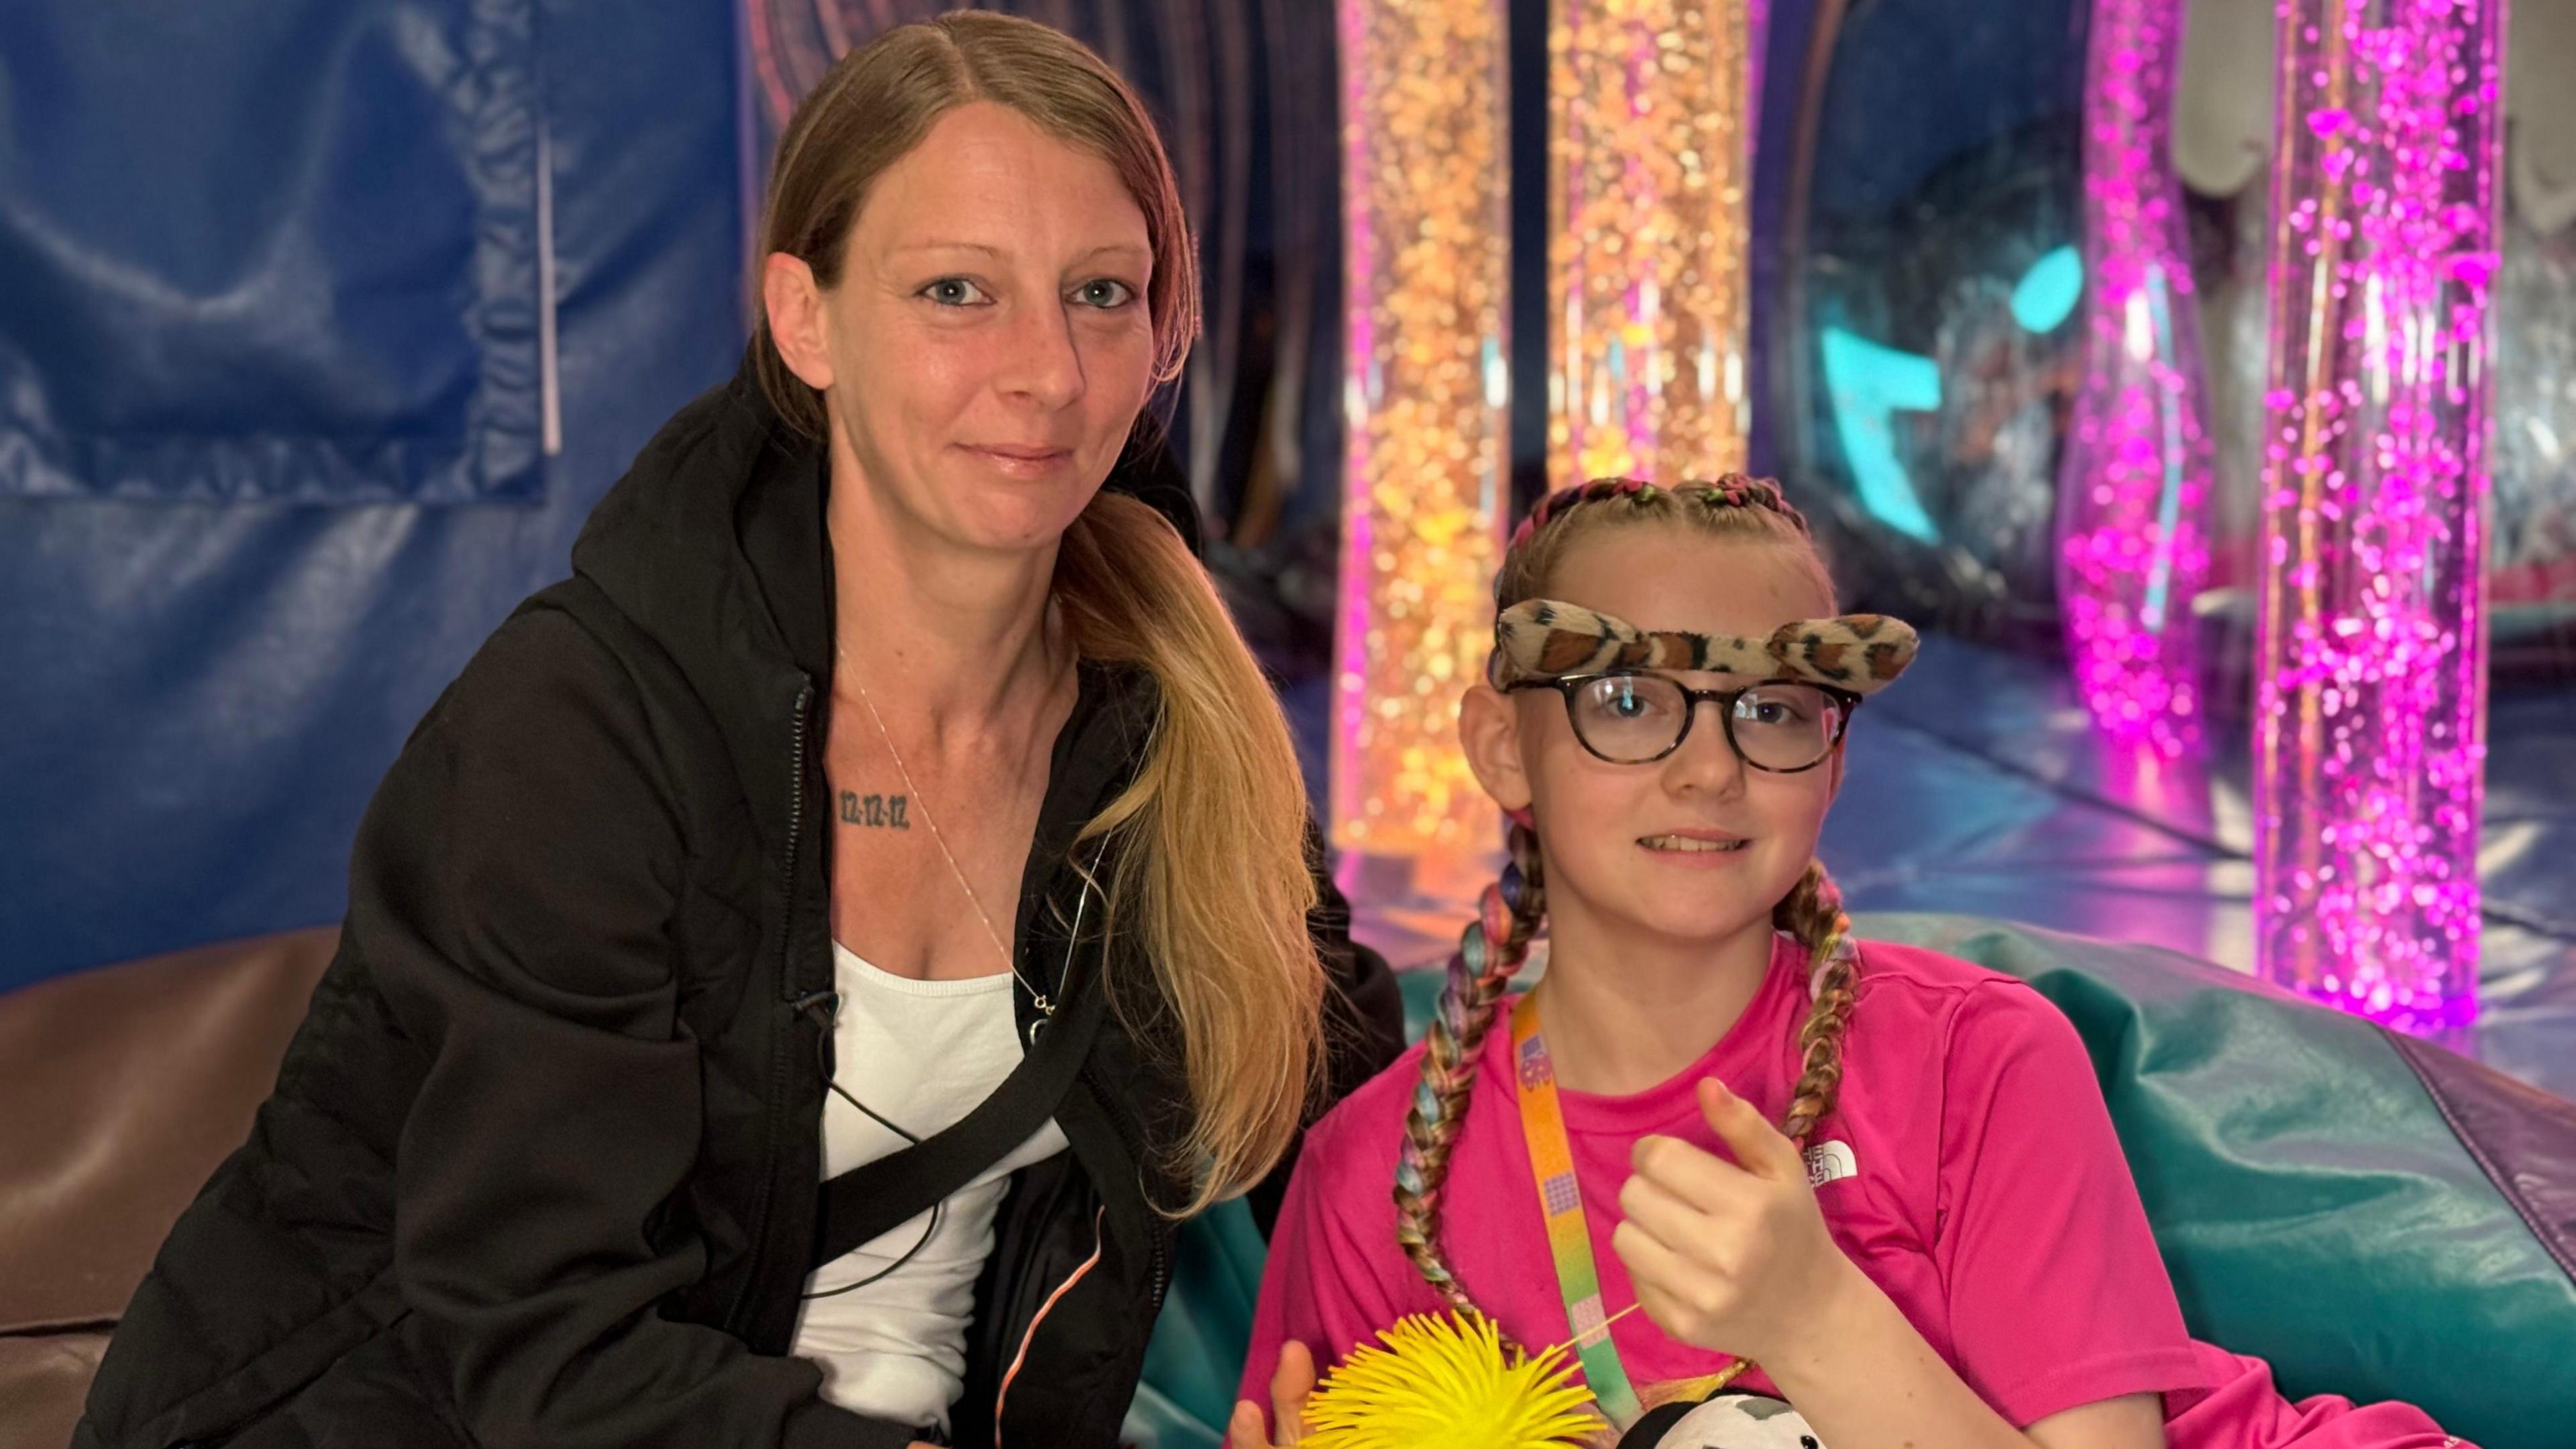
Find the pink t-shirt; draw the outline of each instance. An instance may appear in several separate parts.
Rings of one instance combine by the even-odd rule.
[[[1815,1143],[1842,1143],[1857,1171],[1816,1190],[1830,1234],[1975,1392],[2017,1427],[2085,1403],[2136,1392],[2165,1391],[2173,1449],[2442,1445],[2443,1438],[2418,1411],[2339,1411],[2340,1400],[2288,1406],[2271,1390],[2264,1366],[2190,1340],[2081,1041],[2053,1005],[2019,980],[1913,947],[1865,943],[1838,1104]],[[1445,1308],[1396,1245],[1391,1187],[1422,1051],[1418,1045],[1331,1112],[1308,1136],[1274,1234],[1241,1392],[1263,1406],[1281,1343],[1294,1337],[1328,1364],[1406,1314]],[[1783,937],[1767,977],[1741,1018],[1701,1059],[1661,1085],[1628,1097],[1559,1093],[1607,1308],[1615,1313],[1636,1299],[1612,1240],[1634,1140],[1653,1133],[1724,1153],[1695,1104],[1693,1083],[1713,1075],[1777,1122],[1798,1073],[1793,1037],[1808,1008],[1802,952]],[[1514,1341],[1538,1347],[1571,1338],[1520,1127],[1506,1020],[1488,1034],[1442,1202],[1441,1244],[1462,1286]],[[1641,1312],[1616,1322],[1610,1333],[1637,1391],[1718,1371],[1729,1359],[1670,1340]],[[1757,1370],[1738,1387],[1777,1394]]]

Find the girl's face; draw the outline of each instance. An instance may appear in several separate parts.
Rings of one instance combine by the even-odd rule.
[[[1107,159],[1052,137],[1018,113],[988,101],[948,111],[919,145],[876,178],[850,235],[840,284],[822,293],[803,264],[782,254],[770,258],[766,300],[781,353],[802,379],[826,394],[829,415],[866,487],[893,511],[954,546],[1012,552],[1053,544],[1108,476],[1153,385],[1156,351],[1147,295],[1153,259],[1145,217]]]
[[[1541,847],[1551,914],[1575,907],[1598,921],[1683,942],[1720,943],[1766,922],[1811,861],[1822,822],[1840,781],[1840,752],[1802,773],[1781,774],[1750,768],[1731,749],[1715,703],[1701,703],[1680,748],[1650,764],[1611,764],[1590,753],[1574,734],[1560,693],[1530,688],[1503,695],[1479,685],[1462,709],[1462,735],[1480,780],[1505,809],[1530,808]],[[1831,616],[1834,603],[1792,547],[1758,537],[1713,537],[1685,524],[1600,527],[1567,547],[1543,593],[1650,629],[1761,637],[1785,623]],[[1672,676],[1693,689],[1734,688],[1759,680],[1696,671]]]

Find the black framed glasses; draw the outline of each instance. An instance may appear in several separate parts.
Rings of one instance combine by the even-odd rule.
[[[1660,674],[1624,672],[1520,680],[1508,690],[1551,689],[1561,694],[1576,738],[1598,759],[1617,764],[1649,764],[1673,754],[1686,739],[1701,703],[1715,703],[1729,745],[1748,766],[1773,773],[1799,773],[1820,764],[1842,739],[1860,697],[1847,691],[1793,680],[1773,680],[1731,689],[1698,690]]]

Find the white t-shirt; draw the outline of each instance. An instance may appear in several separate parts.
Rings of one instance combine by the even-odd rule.
[[[877,1274],[910,1252],[910,1259],[874,1284],[803,1303],[791,1350],[822,1365],[822,1397],[847,1409],[903,1424],[949,1426],[950,1409],[963,1387],[965,1331],[972,1313],[974,1286],[993,1243],[993,1218],[1009,1173],[1067,1149],[1064,1135],[1052,1120],[945,1202],[927,1242],[922,1239],[931,1215],[926,1212],[816,1270],[804,1292],[822,1294]],[[841,999],[834,1035],[836,1084],[876,1113],[925,1140],[961,1119],[990,1095],[1022,1058],[1009,974],[926,982],[889,974],[835,943],[835,976]],[[827,1093],[822,1124],[825,1176],[836,1176],[908,1144],[835,1093]]]

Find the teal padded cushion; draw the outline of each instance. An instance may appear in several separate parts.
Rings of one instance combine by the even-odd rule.
[[[2175,953],[1970,918],[1892,914],[1858,919],[1861,937],[1923,946],[2026,979],[2070,1017],[2085,1041],[2193,1334],[2269,1361],[2285,1394],[2407,1399],[2485,1449],[2556,1449],[2576,1422],[2576,1285],[2458,1137],[2414,1070],[2376,1025],[2261,989],[2244,977]],[[1186,1225],[1172,1293],[1154,1339],[1128,1437],[1149,1449],[1219,1444],[1247,1341],[1263,1246],[1239,1201]],[[1418,1035],[1441,985],[1437,970],[1403,975],[1409,1029]]]
[[[1867,917],[1861,934],[1935,950],[2028,980],[2072,1019],[2087,1046],[2191,1331],[2204,1340],[2267,1359],[2288,1396],[2333,1392],[2360,1401],[2400,1398],[2426,1408],[2446,1429],[2492,1449],[2563,1447],[2576,1417],[2576,1286],[2456,1134],[2414,1070],[2378,1025],[2262,988],[2244,976],[2158,948],[2104,943],[2037,929],[1940,915]]]

